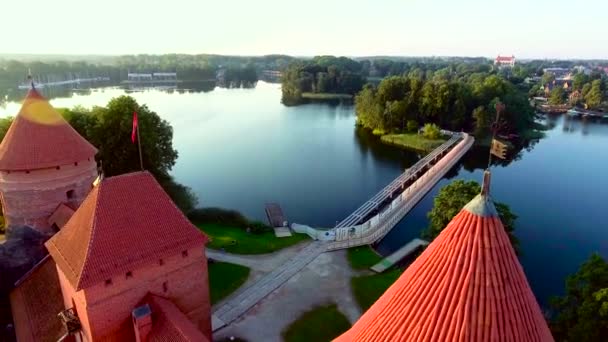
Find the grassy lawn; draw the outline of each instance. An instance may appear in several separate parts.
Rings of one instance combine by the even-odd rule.
[[[353,96],[349,94],[335,93],[318,93],[304,92],[301,96],[306,99],[320,100],[341,99],[351,99]]]
[[[327,342],[332,340],[344,332],[348,330],[351,326],[348,320],[338,309],[336,304],[328,304],[328,305],[316,307],[310,311],[306,312],[295,321],[288,326],[282,333],[283,338],[285,342]]]
[[[350,264],[352,268],[356,270],[360,270],[369,268],[379,262],[383,258],[375,252],[370,246],[361,246],[359,247],[349,248],[347,251],[347,256]]]
[[[223,262],[214,262],[209,264],[208,269],[210,289],[211,305],[215,304],[235,291],[246,281],[251,270],[247,267],[235,264]]]
[[[435,140],[425,138],[421,134],[413,133],[407,133],[403,134],[390,134],[381,136],[381,141],[385,143],[397,146],[426,152],[431,151],[446,141],[447,140],[443,138]]]
[[[351,280],[351,287],[356,300],[362,310],[365,311],[396,281],[403,271],[400,269],[395,269],[383,273],[366,276],[354,277]]]
[[[223,249],[227,252],[237,254],[262,254],[271,253],[286,247],[292,246],[297,243],[308,239],[308,236],[304,234],[294,234],[290,237],[278,238],[275,236],[273,231],[266,232],[258,234],[248,233],[244,229],[214,224],[197,225],[201,230],[209,236],[211,240],[206,247],[213,249]]]

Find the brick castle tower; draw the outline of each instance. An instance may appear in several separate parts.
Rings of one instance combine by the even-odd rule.
[[[7,226],[27,225],[45,233],[54,233],[80,204],[91,189],[92,183],[97,175],[97,167],[94,157],[98,150],[75,131],[36,89],[32,88],[25,98],[21,108],[10,127],[0,145],[0,199]]]
[[[175,205],[149,172],[137,172],[104,179],[93,189],[65,226],[45,244],[56,265],[64,306],[73,310],[80,323],[80,330],[73,333],[82,341],[145,341],[152,336],[160,337],[170,333],[166,326],[170,326],[189,335],[187,340],[204,341],[211,339],[210,303],[205,245],[207,237],[194,227]]]

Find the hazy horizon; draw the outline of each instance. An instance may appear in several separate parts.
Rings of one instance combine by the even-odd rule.
[[[277,0],[262,0],[255,2],[240,0],[216,1],[174,0],[169,5],[138,0],[126,2],[115,0],[85,4],[78,0],[68,0],[19,2],[14,0],[3,6],[5,16],[0,23],[0,32],[4,32],[1,52],[7,54],[78,55],[111,56],[130,54],[164,54],[171,53],[255,56],[277,54],[296,56],[335,55],[359,57],[374,56],[407,57],[451,57],[466,56],[491,58],[497,55],[514,55],[520,59],[603,59],[608,57],[608,37],[603,33],[603,14],[608,11],[608,4],[600,0],[583,0],[576,2],[541,0],[534,2],[515,0],[494,5],[482,0],[462,0],[458,2],[437,0],[383,1],[379,3],[356,3],[344,0],[327,1],[310,0],[300,6]]]

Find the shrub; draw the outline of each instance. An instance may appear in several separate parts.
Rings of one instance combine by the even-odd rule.
[[[197,224],[201,224],[212,223],[244,228],[250,225],[250,223],[247,218],[238,211],[219,208],[213,207],[208,208],[198,208],[191,211],[188,215],[189,219]]]
[[[268,231],[272,231],[271,227],[261,222],[257,221],[254,221],[249,223],[247,227],[251,229],[250,232],[254,234],[260,234]]]
[[[408,132],[416,132],[418,129],[418,122],[415,120],[409,120],[408,122],[407,120],[406,128]]]
[[[424,125],[423,131],[423,135],[424,137],[432,140],[436,140],[440,138],[441,134],[440,130],[438,126],[434,124],[432,124],[428,123]]]

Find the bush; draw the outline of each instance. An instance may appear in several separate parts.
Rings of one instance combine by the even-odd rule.
[[[261,234],[265,232],[272,231],[272,227],[269,226],[261,222],[257,221],[253,221],[252,223],[251,221],[247,227],[251,229],[250,232],[254,234]]]
[[[423,131],[423,135],[424,137],[432,140],[436,140],[440,138],[441,136],[440,128],[437,125],[428,123],[424,125]]]
[[[197,224],[202,224],[211,223],[242,228],[247,228],[250,224],[248,219],[238,211],[219,208],[213,207],[208,208],[198,208],[191,211],[188,215],[189,219]]]
[[[408,122],[407,120],[406,128],[408,132],[416,132],[418,129],[418,122],[414,120],[409,120]]]

